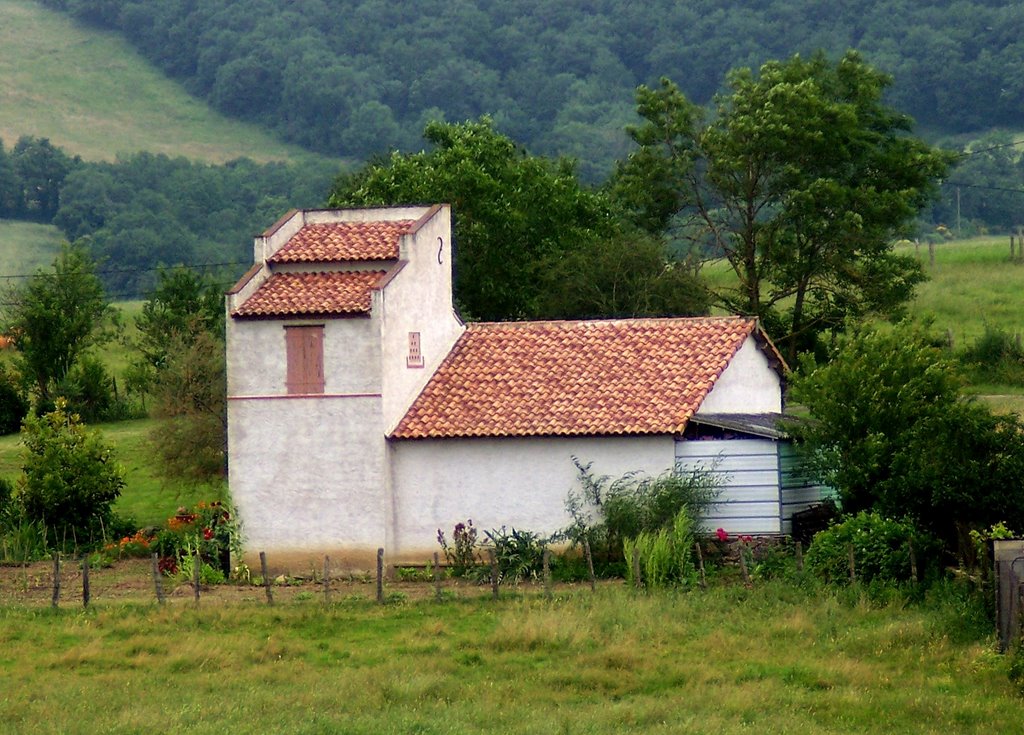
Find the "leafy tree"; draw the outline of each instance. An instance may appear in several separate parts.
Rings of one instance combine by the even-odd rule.
[[[674,213],[683,236],[716,257],[724,255],[736,277],[736,287],[715,288],[714,299],[727,310],[761,317],[793,360],[799,350],[811,348],[822,330],[840,328],[846,319],[870,313],[897,314],[923,276],[917,261],[893,253],[891,244],[927,202],[950,159],[909,135],[910,120],[882,103],[882,94],[891,81],[851,52],[833,65],[821,53],[807,60],[798,57],[763,65],[756,77],[747,69],[734,70],[728,77],[730,92],[716,99],[716,117],[704,124],[693,106],[668,79],[655,91],[642,86],[638,93],[639,110],[647,122],[630,132],[640,147],[617,171],[611,189],[638,223],[654,231],[664,230]]]
[[[217,284],[208,278],[185,266],[172,269],[159,271],[158,284],[135,321],[139,335],[136,345],[144,362],[157,371],[166,365],[171,348],[183,340],[189,343],[194,342],[201,333],[208,332],[218,336],[223,334],[225,314],[222,294]]]
[[[706,313],[707,302],[704,290],[691,273],[672,264],[664,243],[621,224],[612,216],[606,196],[582,187],[570,162],[529,155],[508,138],[495,131],[492,121],[485,117],[477,122],[457,124],[430,122],[424,136],[436,146],[432,151],[409,155],[396,153],[338,181],[330,199],[331,206],[447,202],[453,206],[456,270],[455,296],[466,314],[485,320]]]
[[[612,233],[613,224],[603,198],[580,187],[570,164],[531,156],[495,129],[490,119],[460,124],[433,122],[426,126],[424,137],[436,147],[432,151],[406,155],[396,153],[338,181],[329,199],[331,206],[392,204],[423,202],[449,202],[453,207],[456,262],[456,296],[463,309],[476,318],[494,320],[540,315],[545,275],[552,265],[590,240]]]
[[[700,315],[709,312],[709,300],[706,286],[686,264],[672,261],[663,240],[641,233],[611,235],[608,239],[588,241],[566,255],[552,267],[544,280],[545,294],[540,303],[539,311],[548,318],[639,317],[657,315]]]
[[[150,435],[166,476],[194,482],[208,482],[224,476],[226,468],[226,440],[227,432],[225,352],[222,338],[209,331],[202,331],[190,336],[175,331],[170,341],[166,361],[159,373],[160,378],[156,385],[156,416],[161,419]]]
[[[11,290],[7,296],[4,318],[4,333],[11,335],[17,355],[16,363],[21,373],[32,383],[37,398],[44,405],[55,397],[55,389],[65,380],[72,369],[90,348],[112,338],[116,313],[107,299],[92,262],[82,249],[65,245],[55,260],[51,271],[39,271],[24,284]]]
[[[883,332],[859,328],[842,338],[830,362],[820,365],[807,357],[792,387],[792,400],[809,408],[813,420],[791,427],[801,446],[824,480],[838,489],[844,512],[874,511],[890,517],[908,517],[967,556],[969,552],[968,530],[1004,520],[1013,527],[1024,527],[1024,425],[1018,417],[994,415],[989,409],[962,396],[956,367],[918,330],[905,324]]]
[[[49,222],[57,212],[60,204],[60,190],[67,175],[81,163],[81,159],[70,157],[60,149],[52,145],[49,139],[23,136],[17,142],[11,152],[10,159],[21,182],[22,194],[20,216],[43,222]]]
[[[112,506],[124,487],[124,469],[114,460],[112,450],[104,444],[98,433],[88,431],[75,414],[68,413],[66,404],[58,399],[56,409],[42,416],[26,417],[22,434],[25,449],[22,457],[24,474],[19,481],[15,500],[27,521],[45,524],[50,544],[62,544],[73,539],[78,543],[100,539],[104,528],[110,528],[114,517]]]

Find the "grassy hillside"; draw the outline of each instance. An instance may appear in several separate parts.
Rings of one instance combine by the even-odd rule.
[[[0,277],[0,289],[10,280],[9,276],[31,275],[41,267],[49,267],[59,250],[64,238],[59,229],[54,226],[0,219]]]
[[[228,120],[189,95],[151,66],[118,35],[86,28],[29,0],[0,0],[0,135],[8,150],[22,134],[49,138],[55,144],[88,160],[113,160],[117,154],[144,150],[211,162],[220,162],[244,156],[260,161],[293,159],[305,155],[298,147],[284,145],[255,126]]]

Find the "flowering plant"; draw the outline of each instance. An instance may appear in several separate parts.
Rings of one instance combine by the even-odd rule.
[[[240,550],[239,526],[229,505],[220,501],[198,503],[194,508],[181,507],[167,522],[165,528],[158,533],[155,544],[157,553],[161,556],[160,569],[169,574],[176,574],[186,558],[191,559],[198,553],[204,562],[222,570],[227,575],[230,571],[230,552]]]

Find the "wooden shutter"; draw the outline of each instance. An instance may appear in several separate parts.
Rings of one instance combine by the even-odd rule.
[[[324,328],[321,324],[312,326],[293,326],[285,327],[287,362],[286,386],[288,394],[319,394],[324,392],[323,345]]]

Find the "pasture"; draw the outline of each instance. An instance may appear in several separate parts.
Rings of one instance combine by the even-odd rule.
[[[60,609],[16,604],[0,607],[0,676],[5,682],[0,711],[5,733],[84,734],[188,731],[192,733],[622,733],[856,733],[1015,732],[1019,726],[1019,696],[1006,677],[1008,665],[955,592],[918,604],[896,594],[875,603],[859,590],[833,591],[769,581],[753,588],[719,584],[706,591],[637,594],[614,582],[598,588],[561,587],[550,602],[529,586],[505,592],[497,603],[478,591],[464,590],[440,603],[392,590],[389,605],[376,605],[365,584],[341,584],[326,606],[316,593],[297,588],[268,608],[258,587],[213,593],[195,606],[187,594],[173,595],[165,606],[124,597],[100,601],[85,611],[69,602]]]

